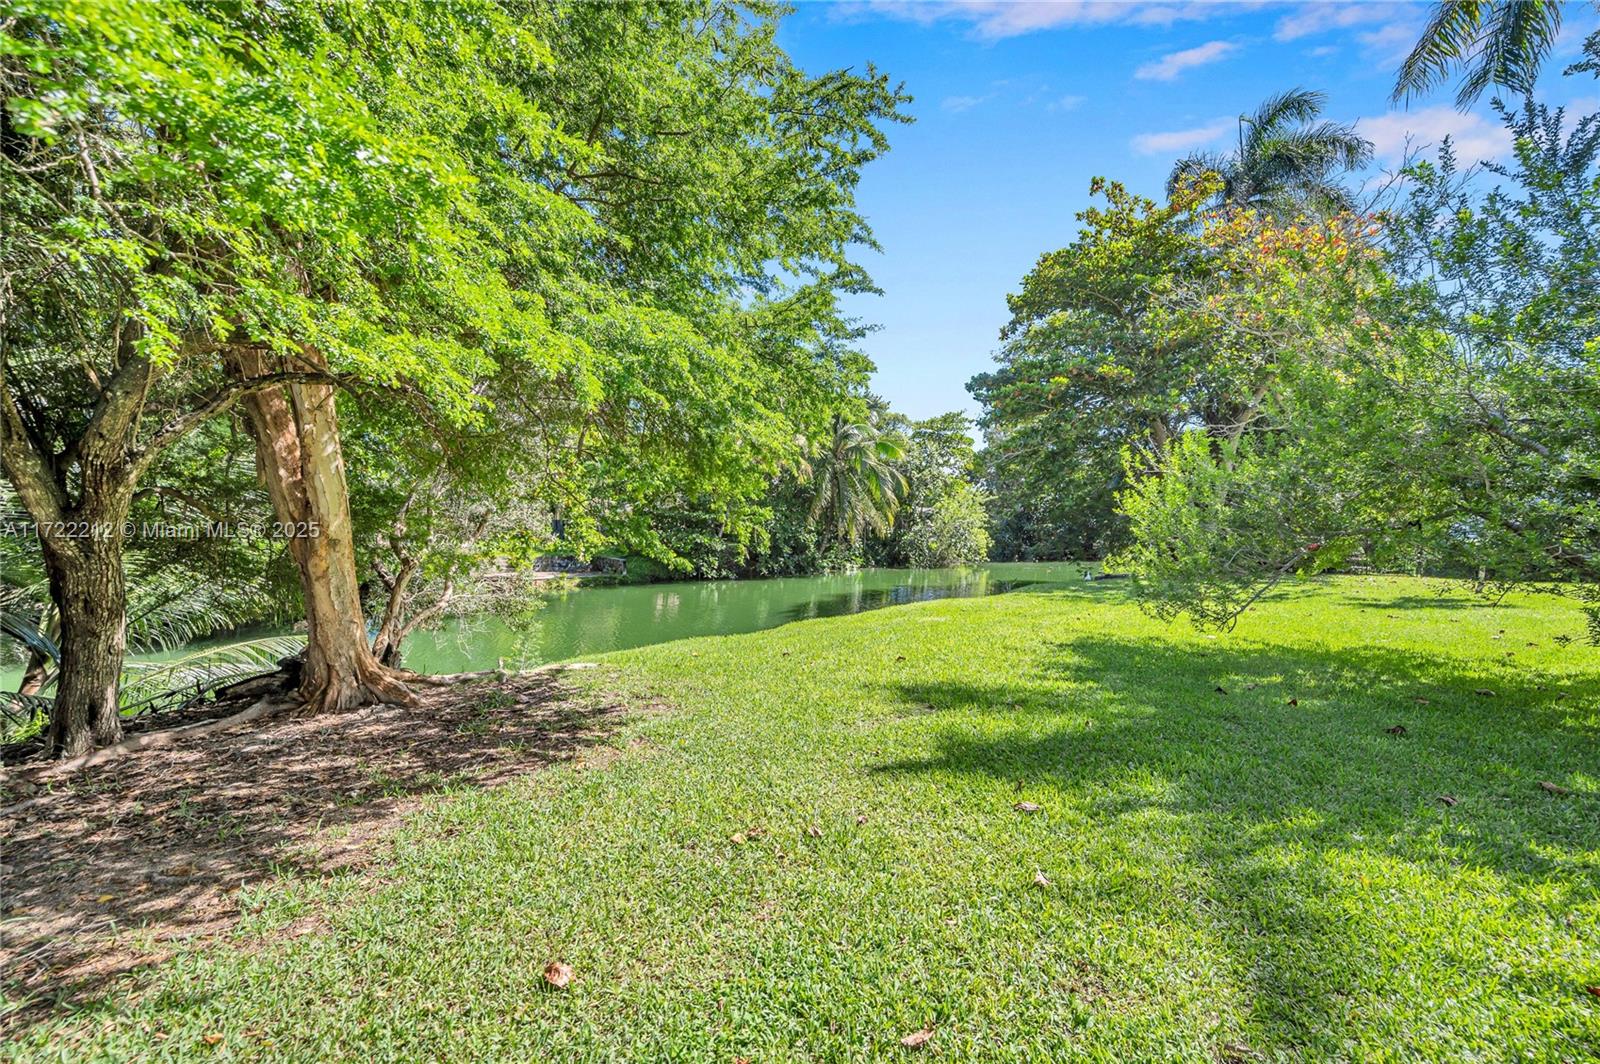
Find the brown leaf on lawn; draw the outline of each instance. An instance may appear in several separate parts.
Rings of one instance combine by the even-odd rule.
[[[1586,991],[1593,996],[1600,997],[1600,986],[1586,986]]]
[[[557,961],[550,961],[543,971],[543,977],[546,983],[557,989],[564,989],[570,983],[572,976],[572,969],[567,965]]]
[[[1412,701],[1417,704],[1422,705],[1427,705],[1431,704],[1431,700],[1425,697],[1417,696],[1413,696]]]
[[[1478,696],[1483,697],[1495,697],[1495,691],[1491,689],[1483,688],[1479,689],[1475,689],[1473,693]]]
[[[1298,706],[1298,697],[1293,697],[1288,700],[1286,704],[1289,706]]]
[[[747,840],[747,835],[743,832],[737,832],[730,836],[730,841],[736,845],[743,845]]]
[[[1539,781],[1540,788],[1554,795],[1568,795],[1572,793],[1570,789],[1548,781]]]
[[[1408,732],[1407,728],[1402,724],[1396,724],[1385,729],[1386,733],[1398,737],[1404,737]]]
[[[1036,871],[1033,881],[1035,885],[1043,888],[1047,888],[1051,886],[1051,880],[1041,871]]]
[[[1035,803],[1027,801],[1019,801],[1014,804],[1013,808],[1017,811],[1024,813],[1030,814],[1039,812],[1042,807]]]
[[[1452,807],[1458,804],[1459,799],[1450,795],[1438,795],[1437,800],[1448,807]]]
[[[215,1046],[223,1041],[224,1037],[221,1033],[208,1033],[202,1036],[204,1043],[211,1046]]]
[[[820,838],[822,835],[822,830],[818,825],[812,824],[807,827],[805,832],[808,837],[815,838]]]
[[[907,660],[905,655],[897,655],[895,660],[898,662],[902,662]]]
[[[934,1036],[934,1031],[930,1028],[925,1028],[904,1036],[901,1040],[901,1045],[907,1048],[919,1048],[928,1042]]]

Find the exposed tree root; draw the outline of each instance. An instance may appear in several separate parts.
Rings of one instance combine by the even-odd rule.
[[[142,734],[115,744],[75,757],[42,765],[18,773],[24,778],[32,780],[43,774],[68,774],[112,760],[131,752],[166,746],[180,739],[196,737],[224,730],[281,713],[294,707],[297,703],[292,699],[269,694],[238,713],[221,719]],[[12,808],[0,809],[0,816],[12,812]]]

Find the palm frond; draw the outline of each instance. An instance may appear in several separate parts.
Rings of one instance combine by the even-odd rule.
[[[1463,109],[1469,106],[1492,84],[1498,84],[1519,92],[1529,92],[1559,33],[1562,17],[1560,5],[1552,0],[1511,0],[1490,6],[1490,18],[1478,37],[1478,59],[1463,79],[1456,98],[1456,105]]]
[[[166,662],[129,662],[125,664],[119,698],[126,712],[163,704],[176,697],[195,696],[226,684],[276,670],[281,659],[300,653],[304,648],[304,639],[292,636],[273,636],[205,648]]]
[[[1437,4],[1416,45],[1401,65],[1391,99],[1395,102],[1402,102],[1425,92],[1446,79],[1453,64],[1460,61],[1477,39],[1484,6],[1479,0],[1443,0]]]

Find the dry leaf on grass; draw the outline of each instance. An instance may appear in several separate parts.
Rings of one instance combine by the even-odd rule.
[[[1495,691],[1491,689],[1483,688],[1479,689],[1475,689],[1473,693],[1478,696],[1483,697],[1495,697]]]
[[[823,834],[821,829],[817,824],[812,824],[807,827],[805,832],[808,837],[815,838],[820,838]]]
[[[1036,871],[1033,881],[1035,885],[1043,888],[1047,888],[1051,886],[1051,880],[1041,871]]]
[[[1035,803],[1027,801],[1019,801],[1014,804],[1013,808],[1017,811],[1029,814],[1040,812],[1042,807]]]
[[[1407,728],[1401,724],[1396,724],[1384,730],[1392,736],[1401,737],[1405,736],[1408,732]]]
[[[556,961],[552,961],[544,968],[543,977],[546,983],[557,989],[565,989],[572,979],[572,969],[566,964]]]
[[[224,1037],[221,1033],[208,1033],[203,1036],[204,1043],[210,1046],[215,1046],[222,1042]]]
[[[926,1044],[934,1036],[934,1031],[930,1028],[925,1028],[904,1036],[901,1040],[901,1045],[907,1048],[918,1048]]]
[[[1459,799],[1451,795],[1438,795],[1437,800],[1448,807],[1452,807],[1458,804]]]
[[[1568,795],[1572,793],[1570,789],[1548,781],[1539,781],[1540,788],[1554,795]]]
[[[856,825],[864,825],[868,820],[867,814],[859,814],[855,819]]]

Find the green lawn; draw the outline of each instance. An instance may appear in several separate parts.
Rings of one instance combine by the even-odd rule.
[[[499,790],[449,793],[413,818],[381,873],[345,880],[289,880],[254,890],[238,943],[175,958],[137,985],[27,1035],[16,1056],[136,1059],[878,1060],[921,1056],[975,1060],[1597,1060],[1599,1051],[1600,911],[1600,651],[1557,642],[1583,629],[1570,606],[1532,596],[1485,607],[1421,581],[1351,577],[1292,588],[1222,635],[1145,618],[1117,584],[1038,587],[991,599],[935,602],[618,654],[583,681],[666,699],[673,711],[640,715],[615,738],[617,757],[551,769]],[[540,972],[554,958],[574,969],[567,990],[545,989]],[[310,912],[321,930],[292,939],[267,932]],[[935,1033],[920,1050],[899,1041],[924,1027]]]

